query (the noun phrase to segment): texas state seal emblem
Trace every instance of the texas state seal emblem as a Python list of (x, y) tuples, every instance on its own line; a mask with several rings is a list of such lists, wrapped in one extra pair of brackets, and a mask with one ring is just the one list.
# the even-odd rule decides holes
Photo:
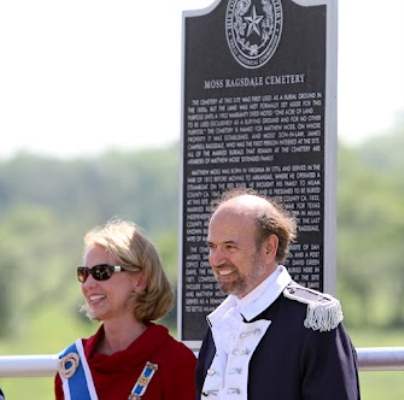
[(226, 37), (230, 51), (236, 61), (244, 67), (252, 69), (261, 67), (269, 61), (274, 54), (279, 44), (281, 37), (283, 22), (283, 14), (281, 0), (229, 0), (226, 11), (225, 24)]

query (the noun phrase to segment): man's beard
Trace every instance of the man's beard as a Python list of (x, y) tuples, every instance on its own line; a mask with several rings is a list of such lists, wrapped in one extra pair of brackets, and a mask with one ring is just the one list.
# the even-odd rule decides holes
[[(258, 254), (256, 254), (252, 261), (252, 268), (249, 275), (243, 275), (235, 265), (231, 263), (222, 264), (220, 267), (216, 267), (215, 277), (220, 287), (225, 294), (232, 294), (238, 297), (243, 297), (256, 287), (265, 277), (265, 269), (260, 261)], [(219, 274), (220, 269), (231, 269), (231, 274), (223, 276)]]
[(240, 274), (240, 273), (234, 265), (230, 264), (226, 264), (226, 268), (230, 266), (233, 270), (231, 274), (231, 280), (226, 277), (228, 276), (220, 276), (217, 272), (215, 275), (219, 285), (222, 291), (226, 294), (232, 294), (238, 296), (243, 293), (247, 288), (247, 284), (246, 277)]

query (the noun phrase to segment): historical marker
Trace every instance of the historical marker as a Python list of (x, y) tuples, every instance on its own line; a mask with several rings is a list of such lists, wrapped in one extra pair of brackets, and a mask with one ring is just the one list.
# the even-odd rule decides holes
[(221, 303), (224, 297), (210, 271), (206, 241), (211, 202), (227, 189), (240, 186), (249, 187), (278, 200), (296, 215), (299, 226), (298, 242), (294, 244), (286, 266), (294, 279), (303, 285), (320, 290), (335, 291), (335, 182), (336, 166), (336, 1), (270, 0), (221, 0), (207, 10), (183, 13), (183, 37), (182, 190), (181, 236), (179, 310), (179, 331), (182, 340), (192, 342), (201, 340), (206, 329), (205, 316)]

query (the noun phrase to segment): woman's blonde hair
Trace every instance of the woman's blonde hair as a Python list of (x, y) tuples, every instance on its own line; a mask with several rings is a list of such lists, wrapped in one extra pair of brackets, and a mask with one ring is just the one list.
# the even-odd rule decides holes
[(140, 271), (143, 273), (146, 285), (145, 291), (136, 294), (133, 311), (135, 317), (138, 321), (147, 322), (161, 318), (169, 312), (173, 305), (174, 294), (162, 266), (160, 258), (155, 247), (144, 235), (135, 224), (127, 221), (119, 220), (113, 220), (108, 222), (105, 226), (97, 227), (89, 231), (84, 237), (85, 251), (96, 245), (100, 246), (117, 258), (125, 265), (127, 270)]

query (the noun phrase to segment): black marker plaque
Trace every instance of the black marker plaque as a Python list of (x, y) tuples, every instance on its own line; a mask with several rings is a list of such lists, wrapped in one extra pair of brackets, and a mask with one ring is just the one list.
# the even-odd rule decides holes
[(335, 276), (334, 226), (335, 222), (336, 92), (336, 1), (248, 0), (221, 0), (209, 9), (199, 12), (184, 13), (184, 39), (182, 167), (182, 221), (181, 278), (179, 296), (179, 328), (181, 339), (189, 342), (201, 340), (206, 329), (205, 316), (223, 301), (224, 296), (218, 287), (208, 265), (206, 241), (211, 202), (226, 190), (235, 187), (248, 187), (278, 200), (297, 217), (299, 228), (298, 242), (293, 245), (286, 265), (293, 278), (303, 285), (320, 290), (333, 291)]

